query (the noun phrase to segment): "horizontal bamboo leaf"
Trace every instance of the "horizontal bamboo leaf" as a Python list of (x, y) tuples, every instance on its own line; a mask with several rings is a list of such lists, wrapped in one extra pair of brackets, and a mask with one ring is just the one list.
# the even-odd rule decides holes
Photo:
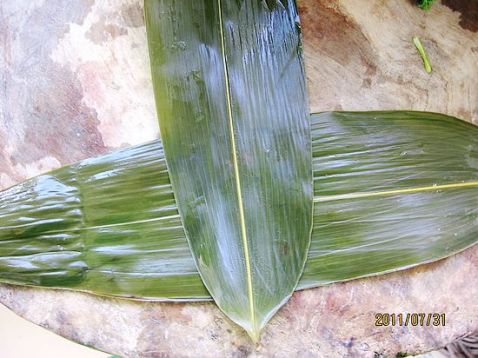
[(206, 298), (208, 294), (199, 277), (187, 244), (170, 184), (161, 142), (155, 141), (69, 166), (38, 177), (0, 193), (0, 281), (37, 286), (70, 288), (104, 295), (148, 299)]
[(300, 36), (296, 21), (298, 15), (293, 1), (283, 4), (277, 1), (241, 0), (187, 1), (165, 0), (146, 0), (145, 11), (154, 86), (162, 140), (177, 204), (196, 265), (205, 285), (219, 307), (234, 321), (243, 327), (256, 340), (261, 329), (293, 292), (301, 275), (307, 257), (312, 223), (313, 189), (310, 126), (302, 61), (300, 55)]
[(445, 257), (472, 245), (478, 241), (478, 205), (478, 128), (468, 123), (440, 114), (417, 112), (394, 111), (390, 112), (328, 113), (313, 116), (314, 190), (315, 194), (314, 227), (309, 257), (299, 286), (303, 288), (401, 269)]
[[(312, 115), (315, 192), (314, 227), (310, 252), (299, 287), (304, 288), (402, 269), (448, 256), (474, 244), (478, 239), (477, 216), (478, 178), (478, 127), (438, 113), (398, 112), (328, 113)], [(182, 228), (170, 185), (160, 140), (69, 166), (33, 179), (0, 193), (0, 281), (17, 284), (75, 289), (104, 295), (156, 300), (207, 300), (209, 296), (197, 272)]]

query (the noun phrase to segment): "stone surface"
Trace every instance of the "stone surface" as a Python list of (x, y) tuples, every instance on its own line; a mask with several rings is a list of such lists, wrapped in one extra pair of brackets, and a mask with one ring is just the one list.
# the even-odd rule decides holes
[[(478, 3), (474, 1), (445, 1), (432, 7), (429, 12), (417, 11), (413, 1), (348, 0), (344, 1), (314, 0), (298, 1), (305, 42), (305, 54), (311, 111), (337, 110), (410, 109), (441, 112), (474, 122), (478, 121)], [(428, 54), (433, 70), (431, 75), (425, 72), (421, 59), (412, 43), (413, 36), (419, 36)]]
[[(450, 258), (394, 274), (342, 283), (296, 293), (266, 328), (259, 346), (254, 346), (243, 332), (226, 319), (212, 303), (177, 304), (167, 303), (142, 303), (104, 298), (80, 293), (0, 285), (0, 302), (30, 320), (75, 341), (127, 357), (202, 356), (299, 356), (303, 357), (356, 356), (372, 357), (375, 352), (393, 355), (399, 352), (422, 352), (440, 347), (458, 337), (478, 329), (478, 245)], [(158, 134), (151, 84), (141, 0), (19, 0), (0, 3), (0, 188), (5, 188), (30, 177), (78, 160), (156, 138)], [(478, 66), (477, 1), (443, 0), (426, 13), (414, 8), (412, 1), (350, 0), (303, 0), (299, 2), (305, 42), (304, 47), (312, 110), (419, 109), (447, 113), (471, 121), (478, 121)], [(375, 313), (411, 312), (446, 313), (446, 327), (375, 327)], [(411, 40), (414, 35), (421, 36), (435, 71), (430, 75), (426, 73)]]

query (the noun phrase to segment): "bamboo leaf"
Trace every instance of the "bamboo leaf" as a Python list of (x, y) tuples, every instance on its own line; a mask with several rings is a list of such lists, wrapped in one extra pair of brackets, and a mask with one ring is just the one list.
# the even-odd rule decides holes
[(264, 3), (258, 0), (175, 1), (171, 0), (151, 0), (144, 2), (153, 78), (161, 133), (171, 180), (180, 214), (196, 265), (205, 285), (219, 307), (234, 321), (243, 327), (255, 341), (261, 329), (293, 292), (302, 273), (310, 241), (313, 199), (310, 127), (302, 62), (299, 55), (300, 37), (296, 24), (297, 12), (292, 0), (286, 7), (276, 1)]
[[(312, 133), (315, 192), (314, 227), (308, 259), (299, 285), (300, 289), (402, 269), (442, 258), (467, 248), (478, 241), (477, 215), (478, 181), (478, 127), (441, 114), (395, 111), (397, 112), (327, 113), (312, 115)], [(196, 270), (179, 217), (170, 184), (160, 140), (69, 166), (33, 179), (0, 193), (0, 281), (17, 284), (74, 289), (104, 295), (156, 300), (206, 300), (210, 298)]]
[(478, 241), (478, 209), (476, 203), (478, 196), (478, 128), (470, 124), (445, 115), (420, 112), (393, 111), (388, 112), (338, 113), (324, 113), (313, 119), (314, 189), (315, 196), (314, 223), (312, 242), (306, 267), (299, 286), (303, 288), (401, 269), (442, 258), (471, 246)]
[(161, 142), (156, 141), (78, 163), (38, 177), (0, 193), (0, 281), (37, 286), (69, 288), (103, 295), (147, 299), (192, 299), (209, 297), (198, 275), (187, 244), (170, 184)]

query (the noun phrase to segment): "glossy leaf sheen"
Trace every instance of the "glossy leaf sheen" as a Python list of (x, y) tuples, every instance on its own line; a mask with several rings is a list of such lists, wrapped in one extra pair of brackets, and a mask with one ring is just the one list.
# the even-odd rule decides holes
[(313, 116), (313, 153), (315, 206), (312, 242), (306, 267), (300, 283), (300, 288), (313, 287), (323, 284), (400, 269), (445, 257), (478, 242), (478, 128), (468, 123), (441, 114), (418, 112), (392, 111), (393, 112), (327, 113)]
[(170, 184), (161, 143), (156, 141), (78, 163), (38, 177), (0, 193), (0, 281), (38, 286), (70, 288), (106, 295), (148, 299), (164, 298), (203, 297), (209, 296), (198, 275), (187, 244)]
[(300, 34), (296, 23), (297, 15), (294, 2), (279, 6), (254, 0), (177, 1), (168, 0), (151, 0), (144, 2), (153, 78), (161, 133), (171, 180), (182, 221), (197, 267), (205, 285), (219, 307), (234, 321), (246, 329), (252, 338), (257, 338), (260, 330), (293, 292), (302, 273), (308, 251), (312, 221), (313, 194), (310, 127), (303, 69), (300, 55)]
[[(397, 111), (393, 112), (327, 113), (312, 115), (313, 160), (315, 188), (314, 228), (309, 256), (298, 288), (304, 288), (397, 270), (442, 258), (475, 244), (478, 239), (478, 127), (441, 114)], [(170, 185), (160, 140), (69, 166), (33, 179), (0, 193), (0, 281), (26, 285), (75, 289), (105, 295), (157, 300), (207, 300), (209, 296), (196, 270), (180, 221)]]

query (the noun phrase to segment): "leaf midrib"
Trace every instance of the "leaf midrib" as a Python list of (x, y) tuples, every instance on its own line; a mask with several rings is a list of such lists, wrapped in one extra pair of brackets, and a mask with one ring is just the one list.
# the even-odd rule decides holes
[(225, 41), (223, 16), (222, 15), (222, 0), (218, 0), (218, 5), (219, 21), (221, 45), (221, 50), (225, 82), (227, 112), (229, 128), (232, 150), (233, 168), (235, 180), (236, 192), (239, 209), (239, 215), (241, 238), (243, 246), (246, 269), (246, 275), (249, 306), (249, 311), (252, 328), (252, 333), (256, 332), (255, 307), (253, 294), (252, 275), (250, 255), (246, 229), (241, 182), (239, 174), (239, 167), (237, 153), (236, 141), (233, 124), (232, 105), (231, 95), (230, 91), (229, 74), (226, 58)]
[(478, 187), (478, 181), (470, 181), (468, 182), (464, 182), (448, 184), (433, 185), (392, 190), (385, 191), (365, 192), (348, 193), (344, 194), (321, 196), (314, 197), (314, 203), (321, 202), (326, 202), (338, 200), (352, 199), (373, 197), (386, 196), (400, 194), (404, 194), (424, 192), (441, 190), (450, 189), (455, 189), (471, 187)]

